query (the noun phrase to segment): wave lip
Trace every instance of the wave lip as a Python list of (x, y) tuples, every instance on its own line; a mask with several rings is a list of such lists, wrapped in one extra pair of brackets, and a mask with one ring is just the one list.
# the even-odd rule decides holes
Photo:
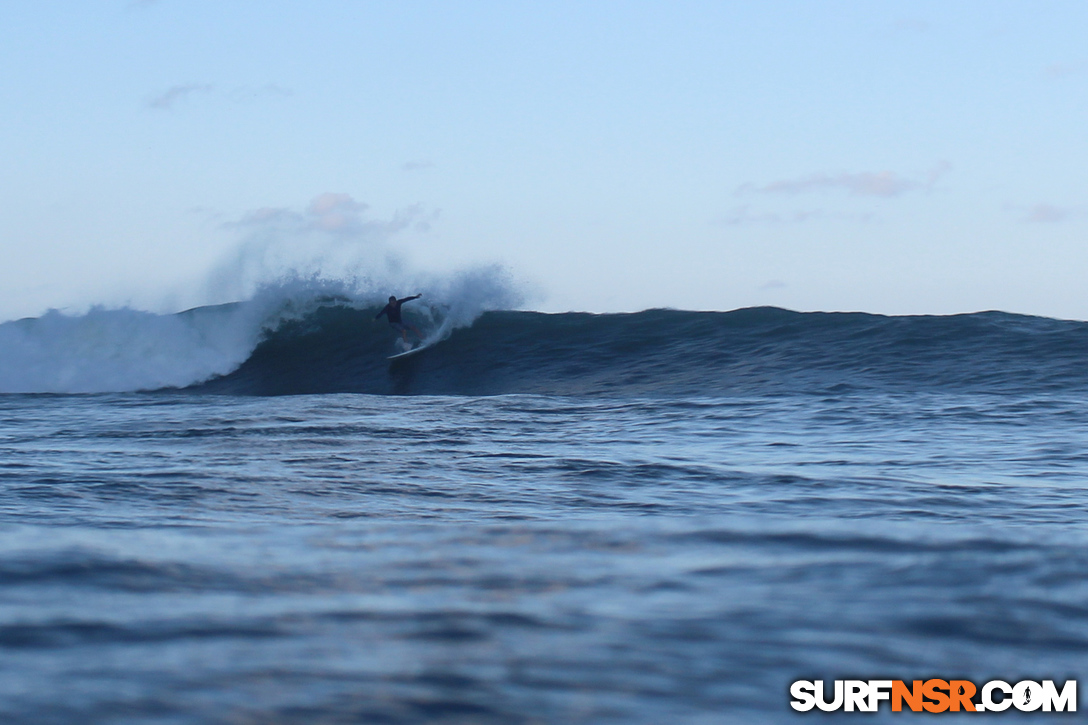
[[(84, 315), (69, 315), (53, 310), (42, 316), (0, 324), (0, 393), (88, 393), (127, 392), (189, 387), (230, 374), (249, 359), (262, 344), (265, 348), (288, 336), (292, 330), (306, 329), (333, 309), (349, 310), (360, 327), (376, 312), (388, 291), (369, 281), (290, 276), (259, 288), (252, 298), (239, 302), (201, 307), (174, 314), (157, 314), (129, 309), (93, 308)], [(520, 299), (500, 267), (481, 267), (420, 284), (429, 290), (426, 300), (412, 303), (412, 313), (433, 339), (445, 339), (456, 329), (472, 324), (483, 310), (515, 306)], [(319, 342), (327, 350), (336, 343), (327, 336)], [(383, 288), (404, 286), (384, 283)], [(371, 331), (381, 327), (370, 323)]]
[(237, 304), (197, 309), (174, 315), (160, 315), (128, 309), (108, 310), (96, 307), (83, 316), (67, 316), (55, 310), (39, 317), (0, 324), (0, 393), (85, 393), (116, 392), (181, 387), (229, 372), (245, 361), (259, 341), (259, 332), (249, 309)]

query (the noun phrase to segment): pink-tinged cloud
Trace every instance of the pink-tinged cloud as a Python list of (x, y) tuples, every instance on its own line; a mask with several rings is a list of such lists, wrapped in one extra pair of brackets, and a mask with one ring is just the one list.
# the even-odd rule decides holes
[(365, 215), (370, 206), (356, 200), (348, 194), (327, 192), (314, 197), (303, 211), (277, 207), (265, 207), (249, 211), (240, 218), (223, 224), (223, 228), (248, 228), (252, 230), (275, 230), (299, 234), (318, 232), (342, 238), (359, 238), (380, 239), (412, 226), (420, 231), (427, 231), (438, 216), (439, 211), (426, 209), (420, 205), (414, 205), (398, 210), (387, 220), (368, 219)]
[(356, 201), (350, 195), (341, 193), (325, 193), (313, 198), (307, 210), (312, 226), (318, 229), (331, 232), (342, 232), (360, 229), (363, 223), (361, 215), (367, 209), (367, 205)]
[(761, 186), (751, 183), (747, 183), (737, 188), (736, 195), (741, 195), (753, 193), (794, 195), (804, 193), (832, 190), (844, 190), (853, 195), (860, 196), (893, 197), (912, 191), (929, 190), (951, 167), (950, 163), (942, 161), (922, 179), (908, 178), (891, 171), (866, 172), (829, 174), (821, 172), (795, 179), (777, 181)]
[(1032, 206), (1025, 220), (1028, 222), (1041, 223), (1052, 223), (1064, 221), (1070, 217), (1073, 213), (1073, 209), (1059, 207), (1043, 203)]

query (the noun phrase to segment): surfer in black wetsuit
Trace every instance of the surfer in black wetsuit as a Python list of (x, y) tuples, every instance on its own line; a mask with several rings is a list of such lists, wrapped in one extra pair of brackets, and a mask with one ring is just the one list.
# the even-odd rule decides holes
[(390, 296), (388, 303), (375, 317), (376, 320), (385, 315), (391, 327), (402, 334), (403, 340), (407, 342), (407, 336), (409, 328), (421, 341), (423, 337), (419, 330), (415, 326), (409, 325), (403, 322), (401, 314), (401, 306), (406, 302), (420, 298), (422, 294), (417, 295), (404, 298), (399, 300), (394, 296)]

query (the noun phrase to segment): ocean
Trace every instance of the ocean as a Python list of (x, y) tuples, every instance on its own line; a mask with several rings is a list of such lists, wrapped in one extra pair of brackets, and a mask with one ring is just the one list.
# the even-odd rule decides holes
[[(406, 305), (406, 314), (442, 340), (430, 350), (390, 365), (395, 346), (375, 300), (323, 293), (195, 309), (174, 315), (99, 309), (0, 324), (0, 720), (6, 723), (740, 723), (901, 721), (911, 714), (797, 713), (789, 705), (795, 680), (964, 678), (973, 682), (1078, 679), (1088, 660), (1088, 323), (999, 313), (902, 317), (757, 308), (723, 312), (655, 310), (629, 314), (560, 314)], [(945, 715), (948, 722), (1064, 720), (1066, 715), (1008, 713)]]

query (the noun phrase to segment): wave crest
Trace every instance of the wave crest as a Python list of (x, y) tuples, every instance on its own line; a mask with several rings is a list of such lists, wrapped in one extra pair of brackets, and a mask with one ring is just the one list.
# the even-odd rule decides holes
[[(305, 325), (324, 309), (339, 308), (352, 311), (361, 322), (386, 295), (388, 290), (371, 288), (357, 280), (287, 277), (263, 286), (247, 301), (196, 308), (175, 314), (157, 314), (138, 310), (95, 307), (81, 315), (69, 315), (53, 309), (44, 315), (0, 324), (0, 393), (104, 393), (187, 387), (230, 374), (248, 361), (262, 343)], [(422, 317), (429, 331), (443, 339), (459, 327), (469, 325), (485, 310), (514, 306), (521, 301), (502, 268), (490, 266), (441, 278), (415, 280), (428, 297), (413, 305), (413, 313)]]

